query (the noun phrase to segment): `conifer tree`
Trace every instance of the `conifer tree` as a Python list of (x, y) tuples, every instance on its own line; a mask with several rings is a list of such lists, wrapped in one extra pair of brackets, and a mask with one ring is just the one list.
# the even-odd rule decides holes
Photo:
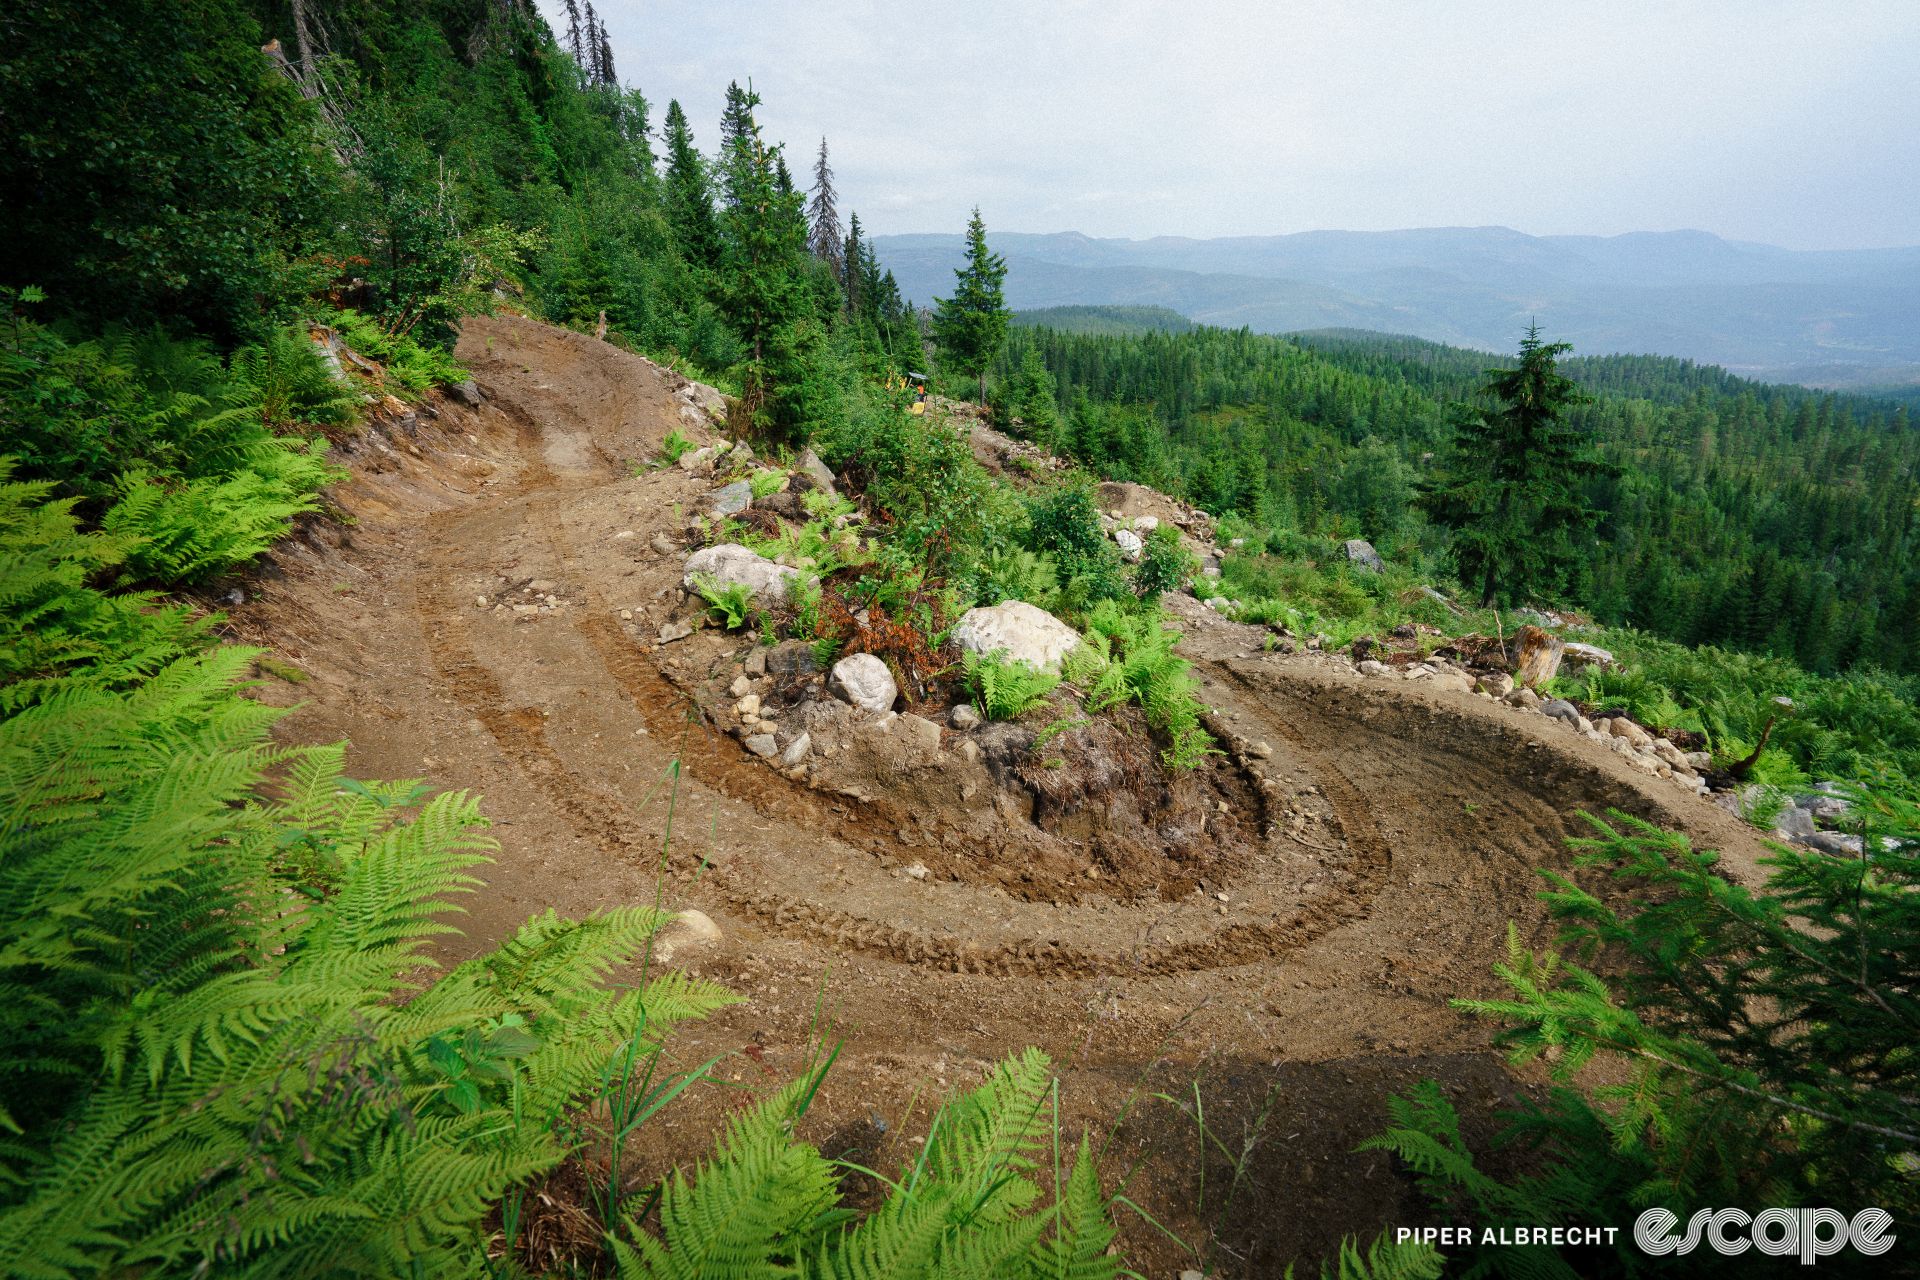
[(967, 264), (955, 270), (957, 286), (951, 299), (937, 299), (934, 327), (938, 343), (956, 368), (978, 379), (980, 402), (986, 402), (986, 374), (1005, 342), (1010, 313), (1004, 304), (1003, 285), (1007, 268), (1003, 258), (989, 250), (982, 218), (976, 206), (967, 227)]
[(1431, 518), (1453, 530), (1452, 557), (1463, 584), (1477, 584), (1483, 607), (1499, 599), (1562, 588), (1580, 553), (1579, 539), (1593, 529), (1600, 514), (1588, 504), (1581, 482), (1608, 471), (1588, 434), (1561, 421), (1566, 410), (1589, 401), (1557, 368), (1557, 359), (1571, 344), (1541, 342), (1536, 324), (1521, 342), (1517, 368), (1491, 371), (1481, 392), (1498, 403), (1492, 408), (1464, 404), (1455, 407), (1450, 454), (1420, 496)]
[(848, 314), (859, 317), (870, 293), (862, 272), (864, 242), (859, 215), (855, 212), (849, 216), (849, 226), (842, 253), (843, 276)]
[(837, 208), (832, 169), (829, 164), (827, 140), (822, 137), (814, 170), (814, 183), (808, 208), (810, 247), (814, 255), (829, 266), (836, 279), (844, 281), (846, 276), (843, 239)]
[(683, 256), (691, 263), (709, 270), (717, 269), (720, 258), (720, 238), (713, 205), (713, 193), (707, 164), (696, 148), (687, 118), (677, 100), (669, 101), (665, 127), (668, 158), (666, 173), (666, 214)]
[(585, 45), (582, 24), (582, 16), (578, 0), (563, 0), (567, 23), (565, 38), (565, 48), (575, 63), (584, 70), (586, 69)]

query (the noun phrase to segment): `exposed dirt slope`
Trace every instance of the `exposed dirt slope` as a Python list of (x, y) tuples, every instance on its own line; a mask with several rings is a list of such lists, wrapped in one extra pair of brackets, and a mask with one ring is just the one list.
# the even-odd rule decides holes
[[(883, 1166), (904, 1158), (927, 1109), (919, 1090), (965, 1086), (989, 1060), (1031, 1042), (1066, 1064), (1071, 1119), (1102, 1125), (1138, 1086), (1184, 1094), (1198, 1075), (1213, 1124), (1236, 1146), (1244, 1123), (1268, 1112), (1251, 1182), (1219, 1222), (1216, 1167), (1204, 1211), (1196, 1201), (1193, 1127), (1162, 1102), (1140, 1105), (1119, 1136), (1115, 1168), (1141, 1163), (1132, 1194), (1193, 1239), (1219, 1226), (1227, 1268), (1259, 1275), (1302, 1252), (1323, 1252), (1343, 1234), (1421, 1219), (1417, 1199), (1384, 1160), (1346, 1154), (1381, 1123), (1384, 1093), (1434, 1075), (1474, 1114), (1516, 1085), (1487, 1047), (1488, 1031), (1447, 1008), (1450, 997), (1489, 992), (1509, 921), (1544, 941), (1533, 867), (1562, 864), (1575, 810), (1617, 807), (1689, 829), (1746, 870), (1759, 850), (1747, 831), (1714, 807), (1632, 771), (1611, 753), (1484, 699), (1364, 682), (1325, 658), (1258, 653), (1258, 634), (1181, 598), (1192, 656), (1230, 744), (1269, 743), (1271, 756), (1237, 754), (1270, 834), (1243, 872), (1167, 901), (1122, 901), (1096, 894), (1056, 903), (1008, 894), (992, 876), (904, 877), (923, 839), (911, 822), (877, 828), (872, 808), (788, 783), (689, 716), (650, 652), (656, 624), (679, 589), (680, 556), (653, 548), (654, 534), (677, 529), (707, 484), (675, 470), (633, 472), (674, 425), (693, 435), (671, 374), (584, 336), (504, 317), (471, 323), (459, 351), (488, 398), (477, 412), (446, 405), (415, 432), (372, 436), (336, 498), (354, 522), (344, 538), (320, 528), (282, 550), (235, 621), (242, 638), (271, 644), (312, 676), (299, 686), (270, 682), (265, 696), (305, 704), (283, 726), (298, 741), (352, 740), (351, 767), (365, 775), (416, 776), (482, 793), (503, 849), (462, 924), (467, 948), (496, 942), (533, 911), (576, 912), (658, 896), (711, 914), (727, 941), (692, 962), (746, 995), (749, 1003), (681, 1038), (686, 1061), (743, 1048), (735, 1078), (780, 1079), (798, 1069), (817, 1021), (829, 1021), (847, 1045), (812, 1119), (823, 1147)], [(693, 1155), (722, 1096), (657, 1127), (658, 1161)], [(1175, 1256), (1146, 1228), (1128, 1233), (1141, 1261), (1177, 1268)]]

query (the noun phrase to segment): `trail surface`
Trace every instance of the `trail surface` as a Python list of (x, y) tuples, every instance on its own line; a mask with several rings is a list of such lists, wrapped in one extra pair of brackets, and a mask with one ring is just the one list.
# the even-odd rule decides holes
[[(477, 412), (447, 404), (415, 426), (369, 437), (337, 499), (353, 523), (285, 546), (235, 621), (241, 638), (272, 644), (312, 677), (266, 694), (301, 707), (282, 727), (290, 740), (352, 740), (351, 767), (363, 776), (416, 777), (482, 794), (502, 850), (462, 923), (464, 949), (497, 943), (530, 914), (662, 900), (712, 915), (727, 941), (694, 963), (748, 998), (745, 1005), (684, 1034), (675, 1049), (690, 1064), (726, 1049), (745, 1050), (722, 1073), (748, 1083), (789, 1077), (823, 1025), (847, 1046), (811, 1120), (823, 1149), (883, 1168), (907, 1156), (932, 1092), (964, 1086), (999, 1055), (1036, 1043), (1064, 1064), (1069, 1120), (1103, 1126), (1138, 1089), (1188, 1095), (1198, 1078), (1210, 1124), (1237, 1148), (1245, 1126), (1264, 1115), (1247, 1182), (1219, 1219), (1219, 1161), (1202, 1204), (1193, 1123), (1162, 1101), (1137, 1105), (1115, 1137), (1115, 1169), (1140, 1164), (1132, 1193), (1192, 1239), (1218, 1229), (1221, 1265), (1255, 1275), (1356, 1232), (1425, 1219), (1415, 1195), (1384, 1159), (1347, 1154), (1382, 1123), (1385, 1093), (1436, 1076), (1475, 1117), (1519, 1084), (1488, 1049), (1489, 1029), (1450, 1010), (1453, 997), (1489, 993), (1510, 921), (1535, 945), (1547, 938), (1534, 867), (1564, 865), (1577, 810), (1622, 809), (1689, 830), (1747, 877), (1760, 850), (1744, 826), (1550, 723), (1474, 697), (1365, 683), (1331, 660), (1260, 653), (1259, 637), (1182, 596), (1175, 601), (1220, 737), (1272, 753), (1236, 757), (1261, 788), (1270, 833), (1246, 875), (1167, 902), (1020, 900), (984, 877), (911, 879), (901, 873), (922, 838), (912, 825), (878, 830), (859, 804), (789, 783), (698, 723), (652, 659), (654, 628), (678, 590), (681, 557), (653, 549), (654, 534), (678, 531), (708, 482), (642, 467), (672, 427), (697, 436), (670, 373), (585, 336), (506, 317), (470, 323), (459, 351), (487, 397)], [(719, 1095), (658, 1126), (658, 1160), (689, 1158), (703, 1145)], [(1157, 1265), (1178, 1260), (1143, 1227), (1128, 1242)]]

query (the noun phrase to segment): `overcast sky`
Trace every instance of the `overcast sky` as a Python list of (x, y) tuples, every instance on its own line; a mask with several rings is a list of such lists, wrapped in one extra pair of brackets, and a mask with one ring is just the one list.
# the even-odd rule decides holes
[(656, 103), (656, 127), (670, 97), (682, 101), (702, 148), (712, 150), (726, 82), (750, 80), (764, 100), (760, 120), (800, 174), (826, 135), (842, 199), (874, 232), (957, 231), (976, 202), (991, 229), (1136, 237), (1499, 224), (1538, 234), (1694, 228), (1800, 248), (1920, 244), (1920, 127), (1914, 94), (1920, 59), (1920, 0), (1345, 0), (1248, 2), (812, 0), (600, 0), (621, 77)]

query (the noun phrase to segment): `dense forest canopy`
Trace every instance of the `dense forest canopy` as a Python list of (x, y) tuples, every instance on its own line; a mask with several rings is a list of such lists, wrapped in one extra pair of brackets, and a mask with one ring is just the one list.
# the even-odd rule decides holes
[[(1710, 643), (1788, 656), (1823, 672), (1860, 664), (1920, 670), (1920, 566), (1913, 555), (1920, 444), (1904, 405), (1748, 381), (1716, 368), (1661, 356), (1574, 356), (1561, 365), (1592, 401), (1570, 412), (1570, 422), (1595, 436), (1615, 472), (1586, 480), (1591, 501), (1603, 514), (1596, 539), (1561, 599), (1612, 623), (1627, 623), (1688, 643)], [(1062, 413), (1054, 442), (1107, 474), (1168, 487), (1217, 512), (1235, 511), (1275, 530), (1372, 539), (1390, 553), (1420, 561), (1442, 550), (1444, 535), (1421, 518), (1412, 500), (1445, 442), (1448, 405), (1473, 399), (1498, 357), (1409, 338), (1339, 331), (1277, 337), (1217, 328), (1117, 336), (1015, 326), (1001, 364), (1010, 383), (1031, 351), (1051, 374)]]

